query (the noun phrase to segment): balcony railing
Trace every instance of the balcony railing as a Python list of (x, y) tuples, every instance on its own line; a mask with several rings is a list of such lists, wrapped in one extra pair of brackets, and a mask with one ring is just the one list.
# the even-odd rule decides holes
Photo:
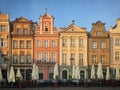
[(32, 62), (12, 62), (12, 64), (32, 64)]

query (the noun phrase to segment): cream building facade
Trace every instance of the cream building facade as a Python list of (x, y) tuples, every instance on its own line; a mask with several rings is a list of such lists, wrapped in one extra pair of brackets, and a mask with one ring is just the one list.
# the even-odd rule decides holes
[(110, 47), (111, 51), (110, 55), (111, 53), (110, 58), (111, 64), (109, 65), (113, 68), (115, 68), (117, 64), (120, 65), (120, 17), (118, 20), (117, 18), (116, 25), (115, 26), (110, 28), (110, 40), (111, 44), (110, 42), (111, 48)]
[[(59, 46), (60, 54), (59, 58), (60, 62), (59, 60), (60, 70), (60, 79), (70, 79), (72, 76), (72, 69), (73, 65), (78, 66), (79, 66), (80, 71), (79, 72), (81, 76), (81, 78), (85, 78), (86, 77), (87, 69), (87, 33), (86, 28), (81, 28), (75, 25), (73, 20), (72, 23), (72, 24), (65, 28), (60, 28), (60, 48)], [(72, 57), (72, 61), (71, 59)]]

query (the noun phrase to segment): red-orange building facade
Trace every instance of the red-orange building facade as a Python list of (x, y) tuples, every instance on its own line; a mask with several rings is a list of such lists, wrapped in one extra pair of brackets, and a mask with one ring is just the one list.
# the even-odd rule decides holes
[(40, 21), (40, 25), (38, 27), (35, 31), (34, 38), (34, 62), (37, 63), (38, 67), (39, 65), (39, 79), (45, 79), (43, 80), (53, 79), (54, 66), (56, 62), (57, 64), (59, 59), (58, 55), (59, 51), (58, 52), (59, 48), (59, 38), (58, 31), (56, 27), (54, 27), (54, 17), (49, 15), (50, 14), (46, 13), (42, 16), (40, 16), (39, 21)]

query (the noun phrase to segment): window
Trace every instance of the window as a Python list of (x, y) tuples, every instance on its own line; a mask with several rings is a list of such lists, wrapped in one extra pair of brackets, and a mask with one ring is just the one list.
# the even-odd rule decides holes
[(92, 55), (92, 63), (96, 63), (96, 55)]
[(56, 60), (56, 53), (54, 52), (52, 52), (52, 62), (55, 62)]
[(0, 40), (0, 47), (6, 47), (7, 46), (6, 41), (6, 39), (2, 38)]
[(19, 28), (17, 28), (17, 34), (20, 35), (21, 33), (21, 29)]
[(80, 38), (79, 41), (79, 46), (82, 47), (83, 47), (83, 39)]
[(27, 35), (28, 33), (28, 32), (27, 28), (22, 29), (24, 30), (24, 35)]
[(55, 48), (56, 46), (56, 40), (52, 40), (52, 47)]
[(31, 56), (32, 55), (28, 54), (26, 56), (26, 62), (29, 63), (31, 62)]
[(67, 46), (67, 39), (62, 39), (62, 45), (63, 47)]
[(20, 54), (20, 63), (24, 63), (24, 61), (25, 57), (24, 54)]
[(4, 25), (0, 25), (0, 32), (5, 32), (6, 30), (6, 26)]
[(92, 47), (93, 49), (97, 48), (97, 42), (95, 41), (92, 42)]
[(43, 73), (39, 73), (39, 79), (42, 80), (43, 80)]
[(20, 41), (20, 48), (24, 48), (24, 41)]
[(83, 53), (79, 53), (79, 62), (80, 64), (83, 63), (84, 58)]
[(53, 73), (49, 73), (49, 80), (52, 80), (53, 78)]
[(105, 41), (101, 41), (101, 47), (102, 49), (106, 48), (106, 44)]
[(120, 46), (120, 38), (116, 38), (115, 41), (115, 46)]
[(26, 41), (26, 48), (31, 48), (31, 41)]
[(48, 27), (46, 25), (45, 27), (45, 31), (48, 31)]
[(106, 57), (103, 55), (101, 55), (101, 63), (107, 62), (106, 61)]
[(75, 59), (75, 53), (71, 53), (71, 58)]
[(13, 42), (13, 48), (17, 48), (18, 44), (18, 42), (19, 41), (15, 40)]
[(71, 43), (70, 41), (71, 47), (73, 47), (75, 46), (75, 39), (71, 38)]
[(13, 62), (16, 63), (18, 62), (18, 55), (14, 54), (13, 57)]
[(37, 47), (42, 47), (42, 40), (37, 40)]
[(42, 60), (42, 53), (41, 52), (37, 52), (36, 60)]
[(62, 53), (62, 64), (66, 64), (67, 53), (66, 55), (66, 53)]
[(98, 30), (96, 33), (96, 36), (100, 36), (100, 32)]
[(44, 40), (44, 47), (46, 47), (47, 49), (48, 45), (48, 40)]
[(120, 60), (120, 52), (118, 51), (116, 51), (115, 54), (115, 60)]
[(44, 54), (44, 62), (48, 62), (48, 53), (46, 51)]

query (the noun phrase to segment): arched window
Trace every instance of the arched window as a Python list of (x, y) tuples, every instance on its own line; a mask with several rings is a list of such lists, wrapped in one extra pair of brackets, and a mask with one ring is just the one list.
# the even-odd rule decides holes
[(85, 73), (83, 69), (82, 71), (81, 69), (80, 74), (81, 79), (85, 79)]
[(62, 72), (62, 79), (67, 79), (67, 72), (68, 71), (64, 70)]

